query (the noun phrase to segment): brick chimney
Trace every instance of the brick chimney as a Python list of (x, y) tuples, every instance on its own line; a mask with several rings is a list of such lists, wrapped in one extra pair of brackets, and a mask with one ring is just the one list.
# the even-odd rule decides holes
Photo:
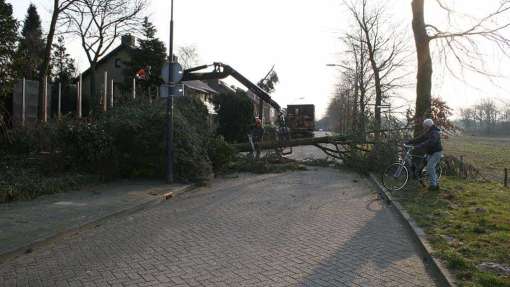
[(130, 34), (126, 34), (121, 37), (121, 44), (130, 47), (134, 47), (135, 45), (136, 40), (135, 37)]

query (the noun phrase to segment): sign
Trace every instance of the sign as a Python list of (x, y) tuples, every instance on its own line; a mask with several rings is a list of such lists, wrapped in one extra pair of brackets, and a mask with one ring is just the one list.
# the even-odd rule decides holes
[(168, 85), (165, 84), (160, 86), (160, 97), (162, 98), (173, 97), (177, 97), (184, 96), (184, 84)]
[[(164, 82), (167, 83), (176, 83), (181, 81), (183, 77), (183, 70), (182, 66), (178, 63), (177, 62), (174, 62), (170, 63), (166, 63), (163, 67), (161, 72), (161, 76)], [(169, 66), (172, 70), (172, 79), (170, 79), (169, 74)]]

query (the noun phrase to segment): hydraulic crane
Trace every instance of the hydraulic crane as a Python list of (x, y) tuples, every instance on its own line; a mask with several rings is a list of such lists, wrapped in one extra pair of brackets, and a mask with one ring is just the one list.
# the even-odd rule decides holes
[[(283, 155), (292, 153), (292, 148), (285, 150), (286, 143), (290, 140), (288, 130), (283, 112), (279, 104), (271, 98), (269, 94), (230, 66), (222, 63), (217, 62), (210, 65), (204, 65), (188, 69), (183, 71), (183, 76), (182, 81), (203, 80), (212, 80), (223, 79), (231, 76), (245, 86), (262, 101), (267, 103), (277, 111), (278, 115), (278, 119), (277, 123), (279, 127), (277, 130), (277, 141), (278, 143), (276, 149), (277, 153)], [(197, 72), (211, 67), (213, 67), (213, 70), (209, 72)]]
[[(200, 80), (204, 80), (223, 79), (231, 76), (237, 80), (247, 88), (258, 97), (258, 98), (272, 106), (278, 113), (281, 113), (281, 108), (279, 104), (272, 99), (270, 95), (258, 86), (249, 80), (230, 66), (222, 63), (217, 62), (210, 65), (204, 65), (188, 69), (184, 71), (182, 81)], [(197, 73), (197, 71), (203, 70), (213, 66), (213, 71), (209, 72), (205, 72)]]

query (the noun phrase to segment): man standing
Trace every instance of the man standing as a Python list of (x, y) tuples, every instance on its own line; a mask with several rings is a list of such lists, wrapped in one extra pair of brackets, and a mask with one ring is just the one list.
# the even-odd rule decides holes
[(250, 139), (252, 146), (252, 147), (256, 153), (255, 158), (257, 160), (259, 159), (260, 155), (260, 148), (259, 143), (263, 140), (264, 130), (262, 126), (262, 121), (258, 118), (256, 118), (255, 126), (253, 128), (250, 133)]
[[(423, 125), (425, 129), (425, 133), (421, 136), (408, 142), (408, 144), (415, 145), (415, 148), (419, 151), (423, 151), (427, 156), (427, 172), (429, 176), (429, 190), (439, 190), (438, 176), (436, 173), (436, 168), (439, 163), (443, 153), (442, 154), (443, 148), (441, 142), (440, 134), (441, 130), (435, 126), (432, 119), (424, 119)], [(421, 169), (417, 170), (418, 174), (420, 173)], [(419, 166), (421, 167), (421, 163)]]

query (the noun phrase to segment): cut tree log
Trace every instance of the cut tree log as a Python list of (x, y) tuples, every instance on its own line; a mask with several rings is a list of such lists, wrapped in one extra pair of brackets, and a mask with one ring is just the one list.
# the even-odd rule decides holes
[[(292, 139), (288, 141), (274, 142), (275, 141), (267, 142), (263, 142), (259, 143), (259, 148), (262, 150), (267, 150), (281, 148), (285, 148), (301, 146), (315, 146), (321, 144), (336, 144), (334, 145), (343, 144), (366, 144), (369, 142), (365, 142), (355, 141), (354, 137), (344, 136), (325, 136), (327, 137), (304, 138), (296, 139)], [(249, 143), (244, 143), (242, 144), (236, 144), (232, 145), (234, 149), (240, 152), (248, 152), (253, 151)]]

